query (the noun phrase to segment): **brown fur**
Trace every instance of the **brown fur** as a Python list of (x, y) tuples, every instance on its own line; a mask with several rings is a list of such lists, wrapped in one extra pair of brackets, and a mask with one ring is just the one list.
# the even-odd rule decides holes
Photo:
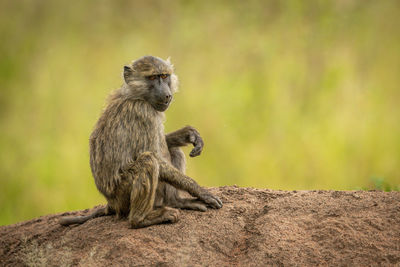
[[(192, 179), (185, 175), (185, 156), (179, 147), (192, 143), (194, 147), (190, 154), (192, 157), (200, 154), (203, 147), (203, 142), (198, 132), (192, 127), (188, 126), (167, 135), (164, 132), (164, 113), (156, 110), (153, 102), (146, 100), (151, 92), (147, 78), (151, 75), (169, 74), (168, 86), (171, 92), (177, 92), (177, 78), (173, 71), (173, 67), (170, 62), (151, 56), (147, 56), (134, 61), (131, 66), (126, 66), (124, 70), (125, 84), (111, 95), (107, 106), (100, 117), (90, 138), (90, 165), (97, 188), (105, 197), (108, 203), (107, 208), (98, 216), (116, 213), (118, 217), (128, 216), (131, 227), (136, 228), (166, 222), (177, 222), (179, 211), (175, 208), (184, 208), (205, 211), (207, 206), (214, 208), (222, 208), (222, 202), (199, 185)], [(81, 223), (95, 216), (90, 215), (75, 221), (71, 218), (60, 220), (61, 224)], [(179, 194), (179, 189), (186, 191), (198, 199), (183, 199)]]

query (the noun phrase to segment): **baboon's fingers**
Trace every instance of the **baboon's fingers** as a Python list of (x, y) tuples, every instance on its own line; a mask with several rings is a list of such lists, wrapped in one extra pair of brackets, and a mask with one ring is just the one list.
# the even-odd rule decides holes
[(216, 196), (213, 196), (213, 197), (216, 201), (218, 203), (218, 207), (216, 208), (222, 208), (223, 204), (221, 200)]
[(190, 153), (189, 155), (192, 157), (194, 157), (200, 155), (202, 151), (204, 144), (204, 143), (200, 135), (196, 135), (193, 142), (194, 147)]
[(202, 150), (202, 147), (196, 147), (194, 148), (193, 148), (189, 155), (191, 156), (189, 157), (195, 157), (200, 155)]
[(217, 197), (210, 194), (206, 194), (199, 197), (199, 198), (211, 207), (217, 209), (222, 208), (223, 205), (221, 200)]

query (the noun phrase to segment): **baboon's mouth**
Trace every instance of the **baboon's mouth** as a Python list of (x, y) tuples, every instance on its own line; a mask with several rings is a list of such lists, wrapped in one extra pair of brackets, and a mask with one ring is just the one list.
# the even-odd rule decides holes
[(169, 107), (170, 101), (166, 102), (161, 102), (156, 104), (155, 109), (158, 111), (164, 111)]

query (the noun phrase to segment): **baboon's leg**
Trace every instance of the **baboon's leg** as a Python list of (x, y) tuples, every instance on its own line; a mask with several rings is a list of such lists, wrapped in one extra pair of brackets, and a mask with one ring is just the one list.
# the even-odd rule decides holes
[[(201, 211), (205, 211), (207, 210), (206, 206), (203, 202), (196, 199), (183, 198), (179, 196), (179, 192), (176, 190), (174, 190), (174, 196), (166, 197), (167, 205), (172, 207), (184, 209), (188, 209)], [(186, 163), (185, 156), (182, 150), (178, 147), (170, 147), (169, 150), (171, 158), (171, 164), (176, 168), (182, 173), (184, 174), (186, 170)]]
[(159, 163), (159, 177), (164, 181), (174, 186), (175, 188), (187, 191), (190, 194), (195, 197), (197, 197), (208, 205), (214, 208), (222, 208), (222, 201), (218, 197), (214, 196), (204, 189), (198, 185), (196, 181), (180, 172), (180, 171), (165, 161), (161, 159), (157, 158)]
[(177, 147), (172, 147), (168, 149), (171, 157), (171, 164), (181, 172), (184, 174), (185, 174), (186, 170), (186, 161), (185, 156), (181, 148)]
[(130, 171), (133, 175), (131, 195), (130, 199), (131, 199), (130, 211), (128, 219), (132, 228), (137, 228), (144, 227), (165, 222), (176, 222), (178, 218), (178, 212), (176, 209), (161, 207), (163, 208), (153, 209), (156, 191), (158, 183), (159, 167), (158, 161), (152, 153), (148, 152), (143, 152), (131, 167)]

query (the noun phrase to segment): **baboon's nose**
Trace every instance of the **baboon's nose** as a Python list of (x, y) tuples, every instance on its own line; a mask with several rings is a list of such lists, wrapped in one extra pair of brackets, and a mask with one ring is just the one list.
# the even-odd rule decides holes
[(169, 102), (171, 100), (172, 96), (172, 95), (169, 94), (165, 96), (166, 103), (167, 102)]

